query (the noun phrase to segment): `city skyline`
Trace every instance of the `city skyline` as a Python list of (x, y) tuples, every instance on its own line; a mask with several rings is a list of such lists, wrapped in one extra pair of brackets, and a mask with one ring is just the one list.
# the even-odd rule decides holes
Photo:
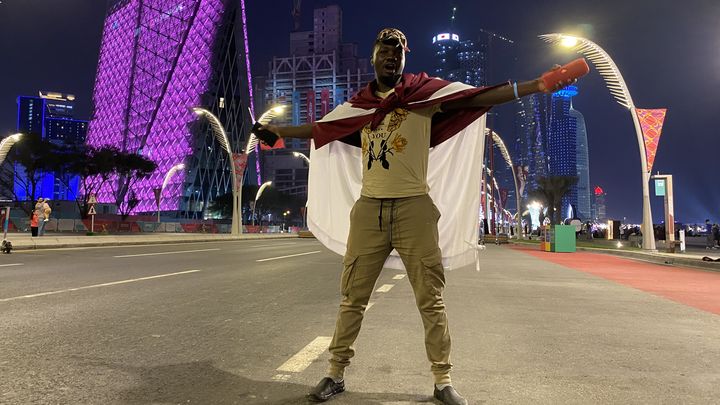
[[(714, 133), (712, 108), (718, 96), (706, 90), (720, 83), (720, 61), (714, 56), (708, 60), (704, 55), (714, 55), (720, 33), (714, 21), (720, 14), (720, 5), (710, 1), (694, 1), (683, 9), (644, 0), (630, 4), (614, 1), (597, 4), (589, 1), (557, 2), (551, 10), (530, 2), (509, 2), (482, 6), (468, 2), (457, 1), (458, 13), (453, 30), (464, 39), (478, 37), (477, 27), (500, 33), (515, 40), (511, 50), (499, 45), (494, 48), (489, 84), (509, 79), (528, 79), (540, 73), (553, 63), (563, 63), (577, 56), (554, 49), (535, 38), (540, 34), (561, 31), (579, 32), (604, 47), (621, 68), (638, 105), (649, 108), (668, 108), (668, 116), (653, 170), (675, 175), (677, 221), (698, 222), (708, 217), (716, 221), (720, 218), (720, 190), (714, 186), (713, 151), (720, 151), (720, 141)], [(2, 65), (4, 82), (0, 94), (0, 135), (12, 134), (15, 124), (15, 98), (42, 88), (77, 94), (77, 118), (88, 119), (106, 4), (87, 4), (78, 0), (70, 0), (60, 5), (31, 0), (17, 1), (9, 0), (0, 4), (0, 48), (6, 54), (14, 55), (16, 63)], [(632, 124), (624, 110), (613, 102), (599, 75), (594, 72), (580, 82), (583, 91), (573, 102), (585, 117), (589, 138), (591, 186), (600, 185), (607, 193), (608, 216), (639, 223), (641, 215), (639, 160)], [(399, 1), (391, 5), (372, 1), (362, 2), (337, 1), (333, 2), (306, 2), (303, 6), (303, 25), (307, 26), (315, 6), (339, 4), (346, 15), (358, 16), (373, 9), (373, 18), (347, 18), (344, 24), (344, 41), (359, 43), (359, 55), (369, 51), (375, 32), (386, 26), (396, 26), (407, 33), (411, 50), (406, 71), (432, 71), (432, 37), (450, 26), (451, 3), (436, 2), (416, 11), (409, 1)], [(285, 54), (288, 47), (288, 33), (292, 30), (291, 1), (269, 4), (248, 2), (249, 36), (253, 76), (266, 75), (267, 60), (274, 54)], [(509, 106), (498, 107), (498, 132), (512, 139), (512, 117)], [(652, 196), (655, 223), (662, 221), (662, 199)], [(11, 34), (32, 23), (42, 28), (21, 36)], [(691, 80), (677, 75), (692, 66), (692, 76), (704, 80)], [(637, 20), (648, 4), (653, 6), (652, 16)], [(66, 28), (69, 21), (86, 21), (82, 26)]]

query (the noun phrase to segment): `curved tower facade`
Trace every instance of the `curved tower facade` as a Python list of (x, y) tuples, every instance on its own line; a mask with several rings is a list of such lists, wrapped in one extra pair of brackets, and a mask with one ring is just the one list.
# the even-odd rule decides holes
[(206, 0), (117, 0), (111, 1), (105, 22), (93, 98), (94, 114), (89, 125), (87, 144), (97, 147), (112, 146), (125, 152), (139, 154), (154, 161), (158, 167), (149, 178), (140, 180), (114, 177), (105, 182), (100, 179), (94, 180), (99, 187), (97, 200), (127, 207), (130, 200), (135, 200), (131, 213), (148, 213), (157, 210), (154, 189), (160, 189), (168, 169), (183, 162), (187, 169), (172, 178), (162, 194), (160, 209), (189, 217), (199, 217), (210, 200), (232, 190), (230, 166), (227, 155), (214, 140), (211, 128), (204, 122), (199, 122), (191, 108), (201, 106), (210, 110), (219, 117), (227, 132), (233, 151), (240, 151), (242, 140), (250, 125), (248, 78), (249, 61), (245, 52), (247, 40), (244, 19), (244, 1)]

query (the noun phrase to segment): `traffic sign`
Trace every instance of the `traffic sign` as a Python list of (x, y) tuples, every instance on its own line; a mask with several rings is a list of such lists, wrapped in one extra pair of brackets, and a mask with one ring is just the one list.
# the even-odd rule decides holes
[(88, 204), (96, 204), (97, 202), (96, 195), (94, 194), (90, 194), (88, 201)]
[(90, 205), (89, 212), (88, 210), (88, 215), (96, 215), (95, 205), (94, 207), (94, 205)]

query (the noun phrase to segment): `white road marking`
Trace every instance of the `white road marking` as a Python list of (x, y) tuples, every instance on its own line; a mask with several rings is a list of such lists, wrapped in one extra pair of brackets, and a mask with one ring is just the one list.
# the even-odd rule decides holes
[(365, 311), (366, 313), (373, 305), (374, 307), (375, 302), (372, 302), (368, 303), (366, 308)]
[(27, 295), (1, 299), (0, 302), (5, 302), (17, 300), (58, 294), (68, 292), (101, 287), (110, 286), (129, 283), (173, 276), (178, 275), (200, 272), (202, 270), (189, 270), (187, 271), (179, 272), (159, 275), (140, 278), (119, 281), (86, 286), (54, 291)]
[[(16, 250), (13, 254), (24, 254), (39, 253), (51, 251), (80, 250), (109, 249), (141, 248), (150, 247), (173, 246), (187, 246), (190, 244), (211, 244), (229, 242), (253, 243), (257, 241), (254, 239), (232, 239), (228, 240), (218, 239), (220, 240), (202, 241), (191, 241), (175, 243), (153, 243), (123, 244), (119, 245), (103, 246), (66, 247), (60, 248), (46, 248), (22, 250)], [(282, 238), (261, 238), (264, 239), (284, 239)]]
[(18, 266), (24, 265), (24, 263), (13, 263), (11, 264), (4, 264), (0, 265), (0, 267)]
[(291, 377), (291, 375), (283, 374), (278, 374), (274, 376), (273, 375), (272, 380), (277, 381), (288, 381)]
[(276, 244), (267, 244), (250, 246), (253, 248), (267, 247), (284, 246), (293, 245), (297, 245), (297, 243), (280, 243)]
[(393, 284), (385, 284), (376, 290), (376, 292), (387, 292), (391, 290), (394, 286)]
[(204, 249), (192, 250), (180, 251), (164, 252), (148, 253), (140, 254), (126, 255), (122, 255), (112, 256), (115, 258), (119, 258), (136, 257), (145, 256), (164, 255), (199, 252), (216, 251), (222, 250), (219, 248), (214, 248), (212, 249)]
[(393, 277), (394, 280), (400, 280), (406, 277), (406, 275), (404, 274), (398, 274)]
[(288, 258), (307, 255), (319, 253), (322, 251), (311, 251), (313, 252), (308, 252), (290, 255), (276, 257), (263, 259), (256, 260), (256, 262), (263, 262)]
[(332, 339), (331, 337), (323, 337), (321, 336), (316, 338), (305, 347), (279, 367), (278, 366), (277, 371), (285, 372), (298, 373), (303, 371), (327, 349)]

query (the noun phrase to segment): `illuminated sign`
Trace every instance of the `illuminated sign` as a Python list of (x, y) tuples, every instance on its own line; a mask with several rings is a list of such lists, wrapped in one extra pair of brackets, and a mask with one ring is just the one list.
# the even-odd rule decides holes
[(441, 41), (445, 41), (449, 40), (458, 41), (458, 43), (460, 39), (458, 34), (445, 33), (441, 33), (433, 37), (433, 43), (435, 43)]
[(666, 194), (666, 184), (665, 179), (656, 179), (655, 182), (655, 190), (656, 196), (665, 196)]

